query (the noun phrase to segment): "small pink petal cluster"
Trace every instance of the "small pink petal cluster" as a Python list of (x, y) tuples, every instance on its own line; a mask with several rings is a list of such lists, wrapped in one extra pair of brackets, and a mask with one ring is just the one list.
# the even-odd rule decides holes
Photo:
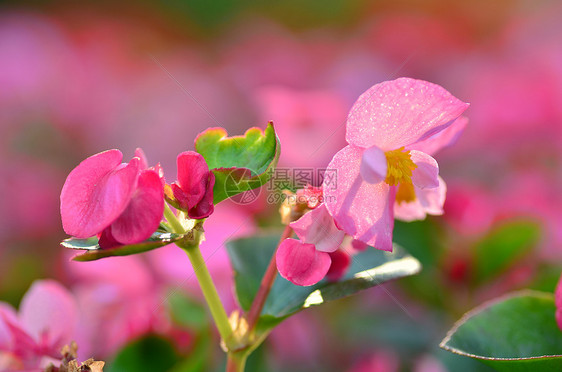
[[(157, 229), (163, 217), (164, 205), (164, 187), (165, 183), (160, 165), (148, 168), (146, 158), (141, 149), (137, 149), (134, 156), (129, 163), (121, 163), (123, 157), (121, 151), (113, 149), (96, 154), (86, 159), (70, 172), (61, 191), (60, 202), (62, 224), (66, 233), (77, 238), (87, 238), (98, 235), (100, 248), (110, 248), (122, 245), (139, 243), (149, 238)], [(213, 212), (213, 194), (214, 176), (201, 155), (194, 152), (184, 152), (177, 157), (178, 181), (172, 184), (173, 193), (179, 203), (179, 208), (188, 211), (189, 218), (206, 218)]]
[(171, 185), (173, 195), (180, 208), (187, 211), (190, 218), (195, 219), (205, 218), (212, 214), (214, 209), (213, 200), (213, 188), (215, 181), (214, 173), (210, 171), (206, 162), (202, 155), (193, 151), (182, 152), (177, 158), (178, 180)]
[(323, 187), (326, 208), (338, 227), (356, 239), (382, 250), (392, 251), (392, 233), (395, 216), (405, 220), (423, 219), (426, 214), (441, 214), (445, 196), (445, 184), (438, 174), (438, 164), (430, 154), (455, 141), (466, 124), (466, 119), (459, 117), (469, 105), (462, 102), (438, 85), (423, 81), (407, 78), (400, 78), (375, 85), (360, 96), (349, 113), (346, 128), (346, 139), (349, 144), (335, 155), (327, 168), (337, 171), (337, 185), (329, 184), (325, 181)]
[(42, 280), (34, 283), (22, 299), (18, 313), (9, 304), (0, 302), (0, 359), (7, 363), (9, 370), (13, 369), (38, 370), (44, 357), (61, 359), (60, 351), (63, 346), (70, 343), (74, 339), (78, 316), (78, 312), (75, 300), (67, 290), (55, 281), (49, 280)]

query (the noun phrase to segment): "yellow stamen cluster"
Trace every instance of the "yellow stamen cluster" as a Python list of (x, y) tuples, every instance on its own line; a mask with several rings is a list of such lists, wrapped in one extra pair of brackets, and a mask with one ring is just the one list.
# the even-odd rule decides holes
[(411, 159), (410, 152), (401, 147), (400, 149), (385, 152), (387, 163), (387, 174), (385, 180), (385, 182), (391, 186), (395, 186), (399, 185), (396, 196), (396, 200), (399, 204), (403, 202), (411, 202), (416, 200), (414, 188), (411, 179), (412, 171), (418, 167)]

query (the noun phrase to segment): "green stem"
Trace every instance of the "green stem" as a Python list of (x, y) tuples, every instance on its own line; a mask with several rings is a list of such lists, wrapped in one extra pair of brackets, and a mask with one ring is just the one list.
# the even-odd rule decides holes
[(173, 229), (173, 231), (179, 234), (185, 234), (186, 232), (185, 228), (183, 226), (169, 206), (165, 201), (164, 206), (164, 216)]
[(232, 334), (232, 329), (229, 322), (227, 314), (221, 301), (204, 260), (202, 256), (198, 245), (191, 247), (183, 247), (189, 257), (200, 286), (219, 332), (223, 340), (228, 347)]
[[(176, 242), (176, 245), (183, 249), (188, 255), (201, 289), (221, 337), (227, 346), (231, 343), (232, 330), (225, 310), (199, 248), (199, 243), (201, 239), (202, 231), (200, 227), (201, 222), (198, 221), (191, 231), (192, 235), (189, 240), (183, 240)], [(169, 222), (175, 233), (186, 234), (187, 232), (181, 222), (165, 202), (164, 214), (165, 218)]]
[(247, 355), (238, 355), (229, 352), (227, 361), (226, 372), (244, 372), (245, 365), (247, 357)]

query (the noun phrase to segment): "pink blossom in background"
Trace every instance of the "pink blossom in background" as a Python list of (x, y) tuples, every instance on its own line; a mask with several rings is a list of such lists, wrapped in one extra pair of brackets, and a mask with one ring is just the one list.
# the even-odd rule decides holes
[(49, 361), (49, 358), (60, 359), (60, 349), (74, 339), (77, 334), (78, 311), (75, 299), (67, 290), (58, 283), (52, 280), (43, 280), (35, 282), (24, 296), (17, 313), (9, 304), (0, 303), (0, 355), (9, 356), (12, 364), (20, 365), (25, 370), (41, 367), (47, 367), (44, 363)]
[(72, 290), (76, 297), (80, 311), (80, 319), (77, 338), (79, 359), (84, 359), (94, 356), (98, 358), (104, 358), (112, 355), (128, 342), (151, 331), (165, 332), (167, 328), (165, 297), (165, 287), (161, 286), (158, 277), (154, 275), (145, 256), (131, 256), (129, 257), (113, 257), (93, 262), (76, 262), (65, 260), (65, 269), (68, 274), (68, 280), (72, 283)]
[(371, 355), (364, 358), (347, 372), (395, 372), (399, 371), (400, 364), (400, 360), (398, 355), (394, 351), (390, 349), (382, 349), (375, 352)]
[(298, 90), (280, 86), (271, 85), (261, 87), (255, 91), (256, 106), (260, 111), (259, 117), (262, 122), (273, 120), (277, 134), (283, 146), (280, 162), (281, 166), (304, 167), (325, 167), (334, 152), (345, 144), (343, 138), (345, 118), (349, 108), (348, 104), (338, 92), (333, 90)]
[(87, 238), (101, 233), (100, 247), (110, 248), (116, 245), (137, 243), (146, 240), (157, 228), (162, 218), (164, 206), (162, 184), (158, 171), (146, 168), (146, 160), (142, 150), (138, 149), (129, 163), (121, 163), (122, 155), (119, 150), (109, 150), (92, 156), (83, 161), (69, 174), (61, 192), (61, 216), (64, 230), (67, 234), (80, 238)]
[(555, 295), (555, 300), (556, 310), (555, 317), (557, 324), (562, 332), (562, 280), (559, 280), (559, 281), (556, 287), (554, 295)]
[[(361, 96), (351, 109), (346, 126), (346, 139), (349, 145), (336, 154), (327, 167), (337, 171), (337, 188), (324, 183), (325, 202), (328, 210), (340, 228), (353, 237), (377, 248), (385, 250), (392, 250), (393, 207), (395, 202), (411, 202), (417, 200), (414, 188), (429, 189), (440, 187), (437, 163), (431, 156), (423, 152), (425, 141), (439, 141), (443, 147), (450, 142), (449, 136), (438, 136), (440, 132), (452, 125), (459, 125), (457, 119), (468, 106), (437, 85), (413, 79), (402, 78), (375, 85)], [(418, 144), (422, 151), (416, 150)]]

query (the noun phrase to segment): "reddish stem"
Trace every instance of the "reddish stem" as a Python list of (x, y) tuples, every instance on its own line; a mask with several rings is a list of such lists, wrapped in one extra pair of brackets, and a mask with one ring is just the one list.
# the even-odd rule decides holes
[(277, 275), (276, 258), (276, 253), (279, 246), (284, 240), (292, 236), (292, 229), (288, 224), (284, 230), (276, 250), (273, 255), (262, 280), (258, 291), (256, 295), (246, 318), (248, 325), (248, 335), (252, 332), (256, 325), (269, 293)]

